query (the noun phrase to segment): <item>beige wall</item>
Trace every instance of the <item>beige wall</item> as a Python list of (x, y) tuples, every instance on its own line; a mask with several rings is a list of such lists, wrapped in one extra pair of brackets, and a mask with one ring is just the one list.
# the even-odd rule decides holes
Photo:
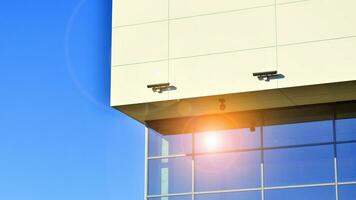
[[(299, 86), (356, 80), (356, 0), (306, 0), (302, 1), (288, 0), (147, 0), (113, 0), (112, 65), (111, 106), (115, 106), (216, 95), (284, 88)], [(278, 70), (285, 78), (266, 82), (257, 80), (251, 73), (269, 70)], [(146, 85), (168, 82), (177, 87), (177, 90), (161, 93), (153, 93)]]

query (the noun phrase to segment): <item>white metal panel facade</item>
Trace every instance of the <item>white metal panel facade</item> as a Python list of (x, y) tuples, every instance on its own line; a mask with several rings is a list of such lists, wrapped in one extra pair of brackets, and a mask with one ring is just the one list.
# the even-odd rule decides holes
[(253, 9), (253, 8), (269, 6), (274, 6), (276, 0), (222, 0), (218, 1), (214, 0), (206, 1), (208, 0), (170, 0), (170, 18), (182, 18), (192, 16), (204, 15), (208, 15), (220, 13), (226, 13), (232, 11)]
[[(168, 99), (168, 93), (164, 93), (160, 94), (154, 93), (149, 89), (145, 86), (149, 83), (166, 82), (168, 81), (167, 73), (167, 61), (161, 61), (163, 62), (141, 63), (143, 64), (130, 65), (115, 67), (111, 71), (111, 81), (114, 88), (111, 91), (111, 104), (115, 105), (144, 103), (145, 102), (163, 101)], [(130, 79), (127, 78), (130, 77)]]
[[(274, 70), (276, 65), (275, 48), (265, 48), (253, 50), (230, 53), (218, 54), (208, 56), (194, 57), (183, 59), (179, 59), (171, 61), (170, 80), (178, 89), (170, 92), (170, 99), (177, 99), (200, 96), (209, 96), (219, 94), (225, 94), (239, 92), (273, 89), (277, 88), (277, 82), (275, 81), (266, 82), (262, 81), (256, 81), (256, 77), (252, 77), (252, 73), (258, 71), (267, 71)], [(260, 59), (255, 59), (257, 57)]]
[[(239, 0), (208, 1), (196, 0), (113, 0), (112, 68), (111, 105), (114, 106), (198, 97), (256, 91), (335, 82), (351, 81), (356, 80), (356, 25), (356, 1), (350, 0), (253, 0), (249, 1)], [(270, 82), (259, 81), (252, 73), (277, 69), (284, 77)], [(170, 82), (178, 89), (162, 93), (155, 93), (146, 85)]]
[(136, 24), (151, 22), (153, 21), (166, 20), (168, 19), (168, 10), (167, 8), (168, 4), (168, 0), (152, 0), (154, 1), (146, 0), (113, 0), (113, 18), (112, 23), (113, 27), (118, 27)]

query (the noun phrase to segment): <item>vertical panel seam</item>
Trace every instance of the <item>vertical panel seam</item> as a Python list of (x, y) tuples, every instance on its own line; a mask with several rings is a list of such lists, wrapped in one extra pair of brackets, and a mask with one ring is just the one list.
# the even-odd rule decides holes
[[(275, 56), (276, 62), (275, 60), (276, 64), (276, 68), (277, 72), (279, 69), (278, 54), (278, 27), (277, 12), (277, 0), (275, 0), (275, 14), (274, 12), (275, 16), (274, 15), (275, 19), (275, 44), (276, 48), (275, 53), (276, 54)], [(275, 81), (277, 82), (277, 90), (279, 87), (279, 80)]]
[[(167, 80), (169, 84), (170, 82), (170, 20), (171, 22), (170, 17), (170, 0), (167, 0), (167, 13), (168, 17), (167, 26), (167, 42), (168, 40), (167, 47), (167, 61), (168, 59), (167, 68)], [(170, 92), (168, 91), (167, 97), (168, 95), (168, 101), (170, 98)]]

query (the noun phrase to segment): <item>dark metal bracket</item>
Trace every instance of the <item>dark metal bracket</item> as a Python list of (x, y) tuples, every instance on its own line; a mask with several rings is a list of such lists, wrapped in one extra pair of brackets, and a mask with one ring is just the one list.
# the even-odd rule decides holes
[(147, 88), (151, 88), (153, 92), (161, 93), (167, 91), (175, 90), (178, 89), (174, 86), (171, 86), (170, 83), (161, 83), (159, 84), (155, 84), (147, 85)]
[(263, 80), (267, 82), (273, 79), (280, 79), (285, 77), (281, 74), (277, 74), (279, 73), (276, 71), (266, 71), (264, 72), (259, 72), (253, 73), (253, 77), (254, 76), (258, 78), (258, 80), (263, 81)]

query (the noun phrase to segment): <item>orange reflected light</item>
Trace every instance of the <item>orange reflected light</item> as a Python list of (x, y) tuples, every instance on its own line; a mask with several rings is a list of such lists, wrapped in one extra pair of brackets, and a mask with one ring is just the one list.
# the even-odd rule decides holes
[(209, 151), (214, 151), (218, 150), (221, 146), (221, 137), (217, 134), (219, 133), (213, 132), (208, 132), (204, 134), (204, 140), (203, 138), (205, 149)]

